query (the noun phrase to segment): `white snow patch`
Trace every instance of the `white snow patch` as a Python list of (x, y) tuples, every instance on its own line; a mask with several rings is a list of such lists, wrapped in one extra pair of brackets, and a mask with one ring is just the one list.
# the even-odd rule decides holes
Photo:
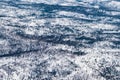
[(117, 26), (106, 24), (94, 24), (90, 25), (90, 28), (96, 29), (94, 28), (99, 29), (108, 30), (112, 30), (116, 28), (117, 28)]
[(116, 10), (120, 10), (120, 2), (116, 1), (110, 1), (112, 2), (107, 2), (109, 3), (105, 4), (106, 7)]
[(76, 26), (80, 23), (78, 22), (68, 18), (56, 18), (51, 20), (51, 25), (58, 25), (58, 24), (63, 26), (67, 26), (71, 25)]
[(60, 49), (70, 51), (74, 51), (75, 50), (73, 46), (64, 45), (60, 44), (59, 44), (55, 46), (53, 46), (49, 49)]
[(24, 30), (26, 34), (33, 35), (39, 35), (39, 36), (49, 32), (49, 29), (47, 28), (41, 28), (37, 29), (34, 27), (28, 27)]

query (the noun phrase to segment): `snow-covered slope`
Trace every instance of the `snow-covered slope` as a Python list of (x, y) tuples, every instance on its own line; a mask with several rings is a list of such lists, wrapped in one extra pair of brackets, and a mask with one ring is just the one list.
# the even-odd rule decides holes
[(120, 5), (119, 7), (120, 1), (118, 0), (0, 0), (0, 80), (119, 80), (120, 78), (120, 21)]

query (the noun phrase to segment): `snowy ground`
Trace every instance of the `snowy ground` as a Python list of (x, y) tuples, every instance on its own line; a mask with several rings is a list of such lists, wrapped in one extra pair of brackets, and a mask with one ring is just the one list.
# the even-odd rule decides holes
[(120, 80), (120, 0), (0, 0), (0, 80)]

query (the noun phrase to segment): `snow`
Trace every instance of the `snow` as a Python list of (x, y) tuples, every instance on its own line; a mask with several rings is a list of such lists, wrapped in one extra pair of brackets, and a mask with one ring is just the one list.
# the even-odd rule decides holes
[[(40, 80), (44, 79), (59, 80), (79, 80), (83, 79), (88, 80), (109, 80), (106, 76), (110, 77), (111, 73), (113, 74), (112, 79), (119, 80), (120, 64), (120, 38), (119, 33), (120, 35), (120, 30), (119, 25), (120, 21), (119, 17), (120, 13), (120, 2), (117, 0), (12, 0), (0, 0), (0, 80), (11, 80)], [(107, 67), (112, 72), (107, 73)], [(107, 74), (105, 75), (103, 77), (103, 74)]]

